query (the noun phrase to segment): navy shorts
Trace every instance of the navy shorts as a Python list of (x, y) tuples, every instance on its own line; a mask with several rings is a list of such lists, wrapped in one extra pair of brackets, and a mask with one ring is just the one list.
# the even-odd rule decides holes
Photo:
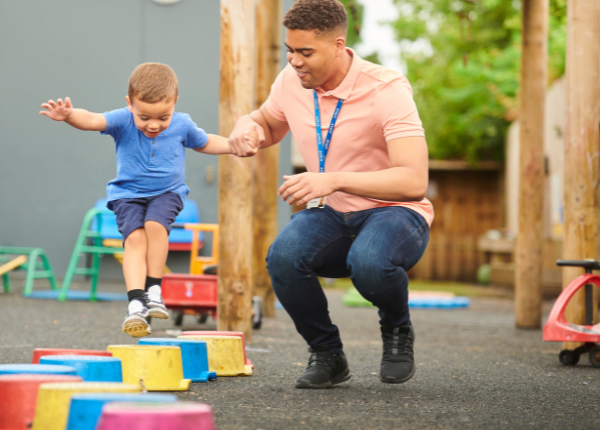
[(145, 221), (154, 221), (159, 223), (164, 226), (169, 234), (171, 230), (171, 225), (175, 220), (177, 216), (183, 208), (183, 202), (181, 197), (177, 194), (173, 192), (167, 192), (162, 194), (154, 196), (141, 198), (123, 199), (116, 200), (112, 202), (112, 210), (116, 214), (116, 218), (118, 229), (123, 238), (123, 243), (132, 232), (139, 228), (144, 228)]

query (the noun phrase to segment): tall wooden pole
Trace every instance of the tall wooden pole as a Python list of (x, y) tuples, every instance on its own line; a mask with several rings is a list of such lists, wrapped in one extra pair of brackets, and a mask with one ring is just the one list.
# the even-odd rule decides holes
[[(251, 337), (252, 297), (252, 158), (238, 158), (232, 155), (219, 156), (219, 223), (220, 227), (218, 285), (219, 292), (218, 307), (218, 330), (243, 331), (249, 343)], [(255, 0), (221, 0), (220, 82), (219, 133), (223, 136), (229, 136), (238, 118), (251, 112), (254, 107), (255, 59)]]
[[(269, 247), (277, 235), (277, 194), (279, 170), (279, 145), (274, 145), (269, 148), (259, 151), (254, 158), (253, 171), (254, 182), (253, 209), (253, 234), (254, 238), (253, 263), (254, 294), (263, 298), (263, 312), (265, 317), (275, 317), (275, 298), (265, 260)], [(271, 86), (280, 70), (281, 24), (282, 0), (258, 0), (256, 7), (256, 39), (257, 43), (256, 106), (257, 110), (266, 101), (269, 95)]]
[[(600, 111), (600, 2), (596, 0), (570, 0), (568, 4), (567, 51), (566, 69), (567, 73), (567, 117), (565, 139), (564, 178), (564, 234), (563, 257), (567, 259), (598, 259), (598, 191), (600, 138), (599, 133)], [(582, 288), (570, 301), (565, 314), (568, 321), (578, 324), (585, 324), (585, 292)], [(566, 286), (574, 278), (584, 272), (579, 268), (563, 268), (563, 285)], [(597, 321), (597, 306), (594, 305), (593, 321)], [(578, 344), (565, 343), (565, 348), (572, 349)]]
[(541, 281), (542, 275), (544, 154), (543, 142), (544, 128), (544, 109), (547, 78), (547, 52), (548, 18), (549, 11), (548, 0), (523, 0), (522, 54), (521, 58), (520, 160), (519, 207), (519, 222), (516, 253), (515, 303), (516, 325), (520, 328), (537, 328), (541, 327), (542, 305)]

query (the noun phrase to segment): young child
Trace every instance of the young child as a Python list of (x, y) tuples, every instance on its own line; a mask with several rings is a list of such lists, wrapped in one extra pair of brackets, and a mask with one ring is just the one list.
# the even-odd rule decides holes
[(123, 271), (130, 304), (121, 330), (135, 338), (151, 334), (151, 329), (146, 317), (168, 319), (168, 314), (161, 295), (161, 280), (168, 253), (168, 236), (173, 222), (182, 208), (189, 189), (185, 183), (185, 148), (209, 154), (235, 154), (239, 156), (255, 155), (258, 137), (256, 131), (248, 131), (245, 136), (246, 149), (241, 150), (230, 147), (227, 138), (214, 135), (208, 135), (193, 122), (188, 114), (174, 111), (178, 95), (178, 82), (174, 72), (168, 65), (157, 63), (146, 63), (138, 66), (130, 77), (126, 108), (119, 109), (99, 114), (80, 109), (74, 109), (69, 98), (48, 101), (40, 106), (46, 109), (39, 113), (57, 121), (63, 121), (80, 130), (98, 131), (112, 136), (116, 144), (117, 177), (107, 184), (107, 206), (116, 214), (118, 227), (124, 242)]

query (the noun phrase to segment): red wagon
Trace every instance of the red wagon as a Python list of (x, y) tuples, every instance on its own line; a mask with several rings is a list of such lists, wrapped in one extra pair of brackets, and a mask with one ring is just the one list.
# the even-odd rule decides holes
[[(217, 268), (218, 260), (218, 224), (174, 224), (173, 228), (183, 228), (194, 231), (191, 248), (190, 267), (190, 274), (164, 274), (162, 282), (162, 294), (165, 306), (173, 312), (173, 318), (175, 326), (181, 326), (185, 314), (192, 314), (196, 316), (199, 323), (205, 323), (209, 316), (216, 320), (218, 300)], [(200, 239), (199, 236), (201, 231), (213, 233), (212, 253), (210, 257), (198, 257)], [(262, 299), (256, 295), (253, 299), (253, 316), (252, 325), (255, 330), (262, 326)]]

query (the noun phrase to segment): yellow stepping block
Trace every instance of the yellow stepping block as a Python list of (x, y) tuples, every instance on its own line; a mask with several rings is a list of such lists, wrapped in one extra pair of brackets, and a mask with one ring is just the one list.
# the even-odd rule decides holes
[(183, 378), (183, 369), (181, 351), (179, 347), (170, 346), (138, 345), (111, 345), (107, 349), (115, 357), (121, 359), (123, 378), (123, 383), (139, 384), (148, 391), (184, 391), (189, 389), (191, 380)]
[(243, 344), (241, 337), (234, 336), (201, 335), (193, 336), (179, 336), (179, 338), (188, 339), (196, 339), (206, 341), (208, 354), (209, 370), (217, 372), (217, 376), (231, 376), (252, 375), (253, 370), (251, 365), (246, 365), (245, 362)]
[(74, 383), (47, 383), (40, 385), (35, 412), (33, 424), (33, 430), (64, 430), (67, 425), (71, 398), (74, 394), (83, 393), (134, 393), (142, 391), (138, 385), (118, 383), (96, 382), (76, 382)]

